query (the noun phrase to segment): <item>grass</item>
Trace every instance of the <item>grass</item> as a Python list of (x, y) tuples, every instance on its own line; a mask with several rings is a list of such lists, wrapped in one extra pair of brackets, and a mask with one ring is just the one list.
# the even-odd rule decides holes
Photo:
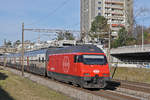
[[(123, 67), (122, 69), (122, 67), (118, 67), (115, 73), (114, 78), (115, 79), (125, 80), (137, 82), (148, 83), (150, 84), (150, 69), (140, 68), (127, 68)], [(113, 73), (114, 69), (115, 68), (111, 68), (111, 75)]]
[(63, 95), (64, 94), (57, 93), (56, 91), (50, 90), (50, 89), (46, 87), (33, 82), (29, 80), (18, 76), (13, 74), (13, 73), (7, 71), (1, 70), (0, 71), (0, 100), (72, 100), (72, 99), (68, 97)]

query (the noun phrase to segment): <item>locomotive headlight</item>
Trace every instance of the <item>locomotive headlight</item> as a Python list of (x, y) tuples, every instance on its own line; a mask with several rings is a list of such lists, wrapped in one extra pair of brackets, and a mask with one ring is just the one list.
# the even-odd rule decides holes
[(100, 73), (100, 70), (93, 70), (93, 73), (97, 74)]
[(87, 76), (91, 74), (88, 73), (84, 73), (84, 75), (88, 75)]

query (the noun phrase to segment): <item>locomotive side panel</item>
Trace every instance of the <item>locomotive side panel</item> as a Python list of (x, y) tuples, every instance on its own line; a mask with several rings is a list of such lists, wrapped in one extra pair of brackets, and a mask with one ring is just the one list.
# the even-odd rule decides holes
[(57, 79), (68, 82), (74, 82), (76, 78), (74, 77), (77, 77), (79, 75), (78, 70), (76, 65), (75, 67), (74, 59), (74, 55), (66, 54), (61, 54), (63, 55), (59, 54), (61, 55), (53, 55), (49, 56), (49, 60), (48, 69), (47, 68), (50, 77), (56, 78)]

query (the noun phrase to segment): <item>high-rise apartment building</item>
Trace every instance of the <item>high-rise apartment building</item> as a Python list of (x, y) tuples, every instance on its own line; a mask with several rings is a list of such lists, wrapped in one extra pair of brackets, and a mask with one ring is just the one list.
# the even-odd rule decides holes
[(99, 16), (103, 16), (108, 19), (108, 23), (111, 27), (112, 33), (113, 36), (117, 36), (117, 34), (120, 28), (124, 26), (125, 27), (127, 28), (132, 27), (133, 19), (133, 0), (83, 0), (79, 1), (81, 2), (81, 32), (84, 33), (88, 33), (90, 30), (92, 21), (93, 21), (95, 17), (99, 15)]

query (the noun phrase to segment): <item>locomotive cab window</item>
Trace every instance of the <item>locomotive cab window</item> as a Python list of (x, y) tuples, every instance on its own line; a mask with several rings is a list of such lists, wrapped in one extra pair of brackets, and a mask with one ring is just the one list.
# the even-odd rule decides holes
[(93, 65), (103, 65), (107, 64), (107, 60), (105, 56), (103, 55), (83, 55), (83, 62), (84, 64)]
[(75, 55), (74, 58), (74, 62), (76, 63), (83, 62), (83, 58), (82, 55)]
[(39, 62), (41, 62), (41, 58), (39, 56)]
[(44, 57), (42, 57), (42, 61), (44, 64), (45, 59), (44, 61)]

